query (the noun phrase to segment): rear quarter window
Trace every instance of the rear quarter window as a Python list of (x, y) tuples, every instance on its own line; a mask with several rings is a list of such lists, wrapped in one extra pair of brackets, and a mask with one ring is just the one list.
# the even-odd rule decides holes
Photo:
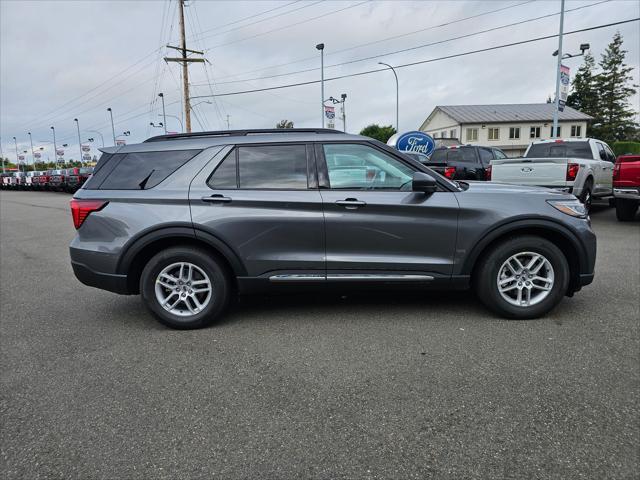
[(138, 152), (123, 154), (115, 154), (106, 159), (101, 158), (85, 188), (90, 189), (131, 190), (149, 189), (156, 186), (183, 165), (198, 154), (201, 150), (184, 150), (182, 151), (145, 152)]

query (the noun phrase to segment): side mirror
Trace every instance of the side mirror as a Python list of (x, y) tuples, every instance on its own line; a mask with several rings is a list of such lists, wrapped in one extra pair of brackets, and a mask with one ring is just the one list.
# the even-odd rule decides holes
[(421, 172), (416, 172), (413, 174), (412, 185), (412, 191), (417, 192), (422, 192), (426, 194), (434, 193), (437, 189), (437, 183), (436, 179), (429, 175), (425, 173)]

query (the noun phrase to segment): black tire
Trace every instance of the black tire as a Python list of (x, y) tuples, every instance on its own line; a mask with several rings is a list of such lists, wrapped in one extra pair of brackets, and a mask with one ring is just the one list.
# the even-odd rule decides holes
[(619, 221), (630, 221), (634, 220), (638, 206), (638, 202), (634, 200), (616, 198), (616, 216)]
[(584, 186), (579, 199), (583, 204), (588, 212), (591, 210), (592, 202), (593, 180), (589, 177), (585, 182)]
[[(512, 237), (498, 244), (485, 254), (475, 272), (473, 282), (476, 293), (480, 301), (491, 310), (503, 317), (511, 319), (533, 319), (543, 316), (551, 310), (560, 302), (567, 292), (570, 276), (570, 271), (567, 259), (560, 249), (553, 243), (541, 237), (526, 235)], [(508, 258), (520, 252), (531, 252), (543, 255), (552, 266), (554, 275), (554, 283), (547, 296), (538, 303), (530, 306), (520, 306), (514, 305), (505, 300), (499, 292), (497, 283), (499, 271)]]
[[(215, 256), (204, 250), (189, 246), (172, 247), (160, 252), (150, 259), (143, 270), (140, 281), (140, 289), (143, 301), (147, 307), (163, 325), (176, 329), (194, 329), (206, 326), (219, 319), (226, 307), (230, 296), (231, 284), (229, 277), (221, 263)], [(156, 280), (164, 268), (178, 262), (188, 262), (203, 270), (212, 282), (212, 297), (208, 304), (199, 312), (186, 317), (174, 314), (164, 309), (156, 296)]]

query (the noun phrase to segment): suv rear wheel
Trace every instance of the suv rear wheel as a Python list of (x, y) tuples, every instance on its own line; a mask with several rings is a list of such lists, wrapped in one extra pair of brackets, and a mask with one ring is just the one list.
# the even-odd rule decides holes
[(186, 246), (169, 248), (153, 256), (143, 270), (140, 282), (140, 290), (145, 304), (161, 323), (175, 329), (190, 329), (203, 327), (215, 321), (223, 313), (229, 297), (230, 285), (224, 269), (211, 254), (201, 249)]
[(566, 257), (558, 247), (544, 238), (533, 236), (512, 237), (499, 244), (488, 253), (477, 270), (474, 282), (479, 299), (489, 308), (500, 315), (514, 319), (528, 319), (540, 317), (556, 306), (564, 296), (568, 287), (570, 272)]

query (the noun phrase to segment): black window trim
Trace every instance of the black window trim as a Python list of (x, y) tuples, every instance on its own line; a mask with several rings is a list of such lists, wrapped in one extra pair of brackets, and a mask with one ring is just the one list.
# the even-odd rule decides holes
[[(232, 149), (213, 170), (207, 178), (205, 183), (209, 189), (216, 191), (300, 191), (318, 190), (318, 180), (316, 162), (313, 152), (313, 146), (312, 142), (280, 141), (282, 142), (268, 142), (250, 143), (228, 144)], [(239, 148), (244, 147), (277, 146), (297, 146), (302, 144), (305, 148), (307, 164), (307, 188), (240, 188), (239, 157)], [(209, 185), (211, 179), (221, 164), (232, 151), (234, 153), (236, 170), (236, 188), (214, 188)]]
[[(367, 146), (386, 154), (397, 160), (414, 171), (419, 171), (433, 176), (441, 189), (437, 191), (459, 192), (459, 190), (441, 180), (439, 175), (435, 174), (431, 169), (417, 161), (401, 155), (399, 151), (394, 148), (376, 141), (356, 140), (350, 139), (348, 140), (335, 140), (318, 142), (314, 142), (318, 174), (318, 184), (320, 189), (336, 191), (346, 191), (362, 192), (368, 190), (360, 189), (331, 189), (329, 181), (328, 170), (324, 154), (323, 145), (336, 144), (357, 144)], [(411, 190), (388, 189), (380, 190), (370, 190), (378, 192), (396, 192), (411, 193)]]

